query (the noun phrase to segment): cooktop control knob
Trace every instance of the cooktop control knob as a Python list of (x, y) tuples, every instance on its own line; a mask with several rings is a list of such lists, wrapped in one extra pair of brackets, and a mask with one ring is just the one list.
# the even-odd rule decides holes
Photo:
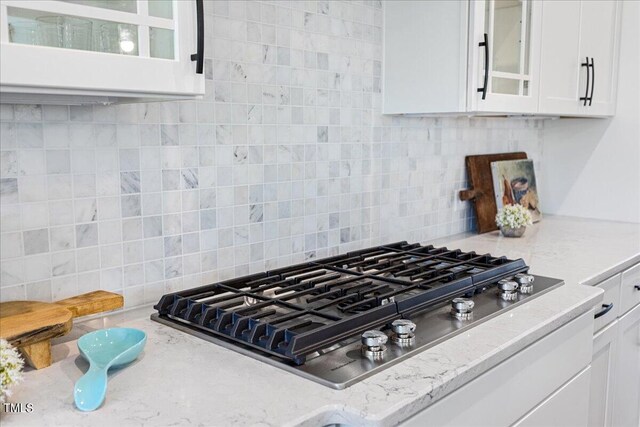
[(512, 301), (517, 299), (517, 291), (519, 286), (517, 282), (509, 279), (503, 279), (498, 281), (499, 295), (500, 298), (506, 301)]
[(361, 337), (362, 345), (362, 354), (374, 360), (378, 360), (382, 358), (387, 350), (385, 345), (388, 339), (387, 335), (381, 331), (377, 330), (370, 330), (363, 333)]
[(521, 273), (514, 275), (514, 279), (519, 285), (519, 292), (527, 294), (532, 292), (533, 288), (533, 283), (535, 279), (532, 275)]
[(453, 298), (452, 303), (451, 314), (458, 319), (462, 320), (471, 319), (473, 314), (472, 311), (475, 304), (473, 300), (466, 298)]
[(415, 336), (414, 332), (416, 328), (416, 324), (408, 319), (397, 319), (391, 323), (393, 333), (391, 337), (392, 342), (401, 346), (406, 345), (412, 345), (415, 341)]

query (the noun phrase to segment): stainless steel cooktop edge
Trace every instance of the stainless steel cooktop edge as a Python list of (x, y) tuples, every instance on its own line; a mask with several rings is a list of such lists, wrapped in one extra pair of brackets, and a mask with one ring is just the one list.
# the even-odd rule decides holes
[(443, 303), (439, 307), (417, 315), (411, 318), (418, 326), (415, 332), (415, 344), (402, 348), (389, 342), (384, 359), (377, 361), (370, 360), (360, 352), (361, 346), (359, 335), (347, 341), (339, 347), (308, 359), (304, 365), (296, 366), (225, 339), (213, 333), (189, 324), (182, 320), (161, 316), (157, 313), (151, 314), (151, 320), (161, 323), (237, 352), (334, 389), (343, 389), (419, 353), (435, 346), (448, 339), (527, 302), (564, 284), (561, 280), (535, 276), (535, 291), (530, 295), (521, 296), (518, 301), (504, 302), (497, 297), (498, 290), (494, 287), (472, 297), (475, 304), (473, 319), (459, 320), (451, 318), (449, 303)]

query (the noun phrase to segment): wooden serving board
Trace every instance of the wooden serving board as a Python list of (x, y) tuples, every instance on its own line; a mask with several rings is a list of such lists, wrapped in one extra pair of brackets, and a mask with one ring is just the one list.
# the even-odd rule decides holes
[(495, 223), (495, 218), (497, 211), (491, 168), (491, 163), (498, 161), (527, 159), (527, 154), (524, 152), (516, 152), (512, 153), (504, 153), (481, 155), (467, 156), (465, 160), (471, 188), (467, 190), (460, 191), (459, 195), (461, 201), (473, 201), (475, 209), (477, 229), (480, 234), (499, 229)]
[(49, 366), (51, 362), (50, 339), (67, 334), (71, 330), (73, 318), (121, 308), (123, 304), (123, 297), (119, 294), (103, 291), (95, 291), (52, 303), (33, 301), (13, 301), (0, 304), (0, 336), (16, 347), (20, 349), (28, 363), (34, 368), (39, 369)]

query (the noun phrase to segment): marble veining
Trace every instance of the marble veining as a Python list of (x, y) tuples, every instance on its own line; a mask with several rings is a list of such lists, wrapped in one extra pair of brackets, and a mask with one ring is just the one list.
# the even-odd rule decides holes
[(123, 194), (136, 193), (140, 193), (140, 172), (121, 172), (121, 191)]
[(181, 173), (183, 185), (183, 189), (194, 189), (198, 188), (198, 175), (196, 169), (181, 169)]
[(168, 279), (182, 275), (182, 257), (175, 257), (173, 258), (165, 258), (165, 279)]
[(60, 252), (52, 254), (51, 258), (52, 276), (61, 276), (69, 274), (75, 272), (76, 269), (74, 256), (72, 252)]
[(91, 222), (96, 221), (98, 216), (98, 212), (97, 203), (95, 199), (83, 199), (75, 202), (75, 218), (76, 222)]
[(3, 205), (5, 204), (18, 203), (18, 180), (15, 178), (4, 178), (0, 180), (0, 201)]
[(69, 249), (73, 248), (74, 238), (73, 226), (64, 226), (60, 227), (55, 227), (50, 229), (50, 247), (51, 251), (56, 251)]

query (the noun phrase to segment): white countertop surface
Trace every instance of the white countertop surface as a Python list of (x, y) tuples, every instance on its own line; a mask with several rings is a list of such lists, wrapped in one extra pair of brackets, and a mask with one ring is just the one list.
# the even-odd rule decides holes
[(499, 231), (490, 232), (481, 235), (469, 234), (442, 239), (441, 243), (449, 247), (480, 253), (490, 253), (494, 255), (505, 255), (511, 258), (523, 258), (534, 274), (563, 279), (568, 284), (578, 284), (595, 285), (614, 273), (640, 262), (640, 224), (604, 221), (554, 216), (546, 216), (540, 222), (528, 227), (523, 238), (506, 238), (501, 236)]
[[(448, 239), (447, 246), (523, 258), (530, 264), (533, 273), (564, 278), (567, 284), (362, 381), (344, 390), (334, 390), (149, 320), (149, 307), (76, 324), (71, 335), (60, 339), (54, 347), (54, 364), (47, 369), (27, 372), (24, 383), (16, 389), (11, 402), (33, 403), (33, 413), (2, 414), (2, 425), (107, 425), (111, 426), (146, 425), (319, 425), (334, 423), (381, 425), (396, 424), (468, 382), (538, 339), (590, 309), (602, 298), (602, 290), (576, 284), (597, 277), (612, 275), (614, 265), (618, 269), (640, 260), (640, 226), (636, 225), (549, 217), (530, 229), (522, 239), (504, 239), (494, 233), (466, 238)], [(139, 359), (131, 365), (110, 375), (106, 403), (96, 412), (84, 413), (75, 409), (72, 392), (74, 382), (87, 370), (87, 364), (78, 353), (75, 339), (87, 331), (116, 325), (140, 328), (148, 334), (147, 346)]]

